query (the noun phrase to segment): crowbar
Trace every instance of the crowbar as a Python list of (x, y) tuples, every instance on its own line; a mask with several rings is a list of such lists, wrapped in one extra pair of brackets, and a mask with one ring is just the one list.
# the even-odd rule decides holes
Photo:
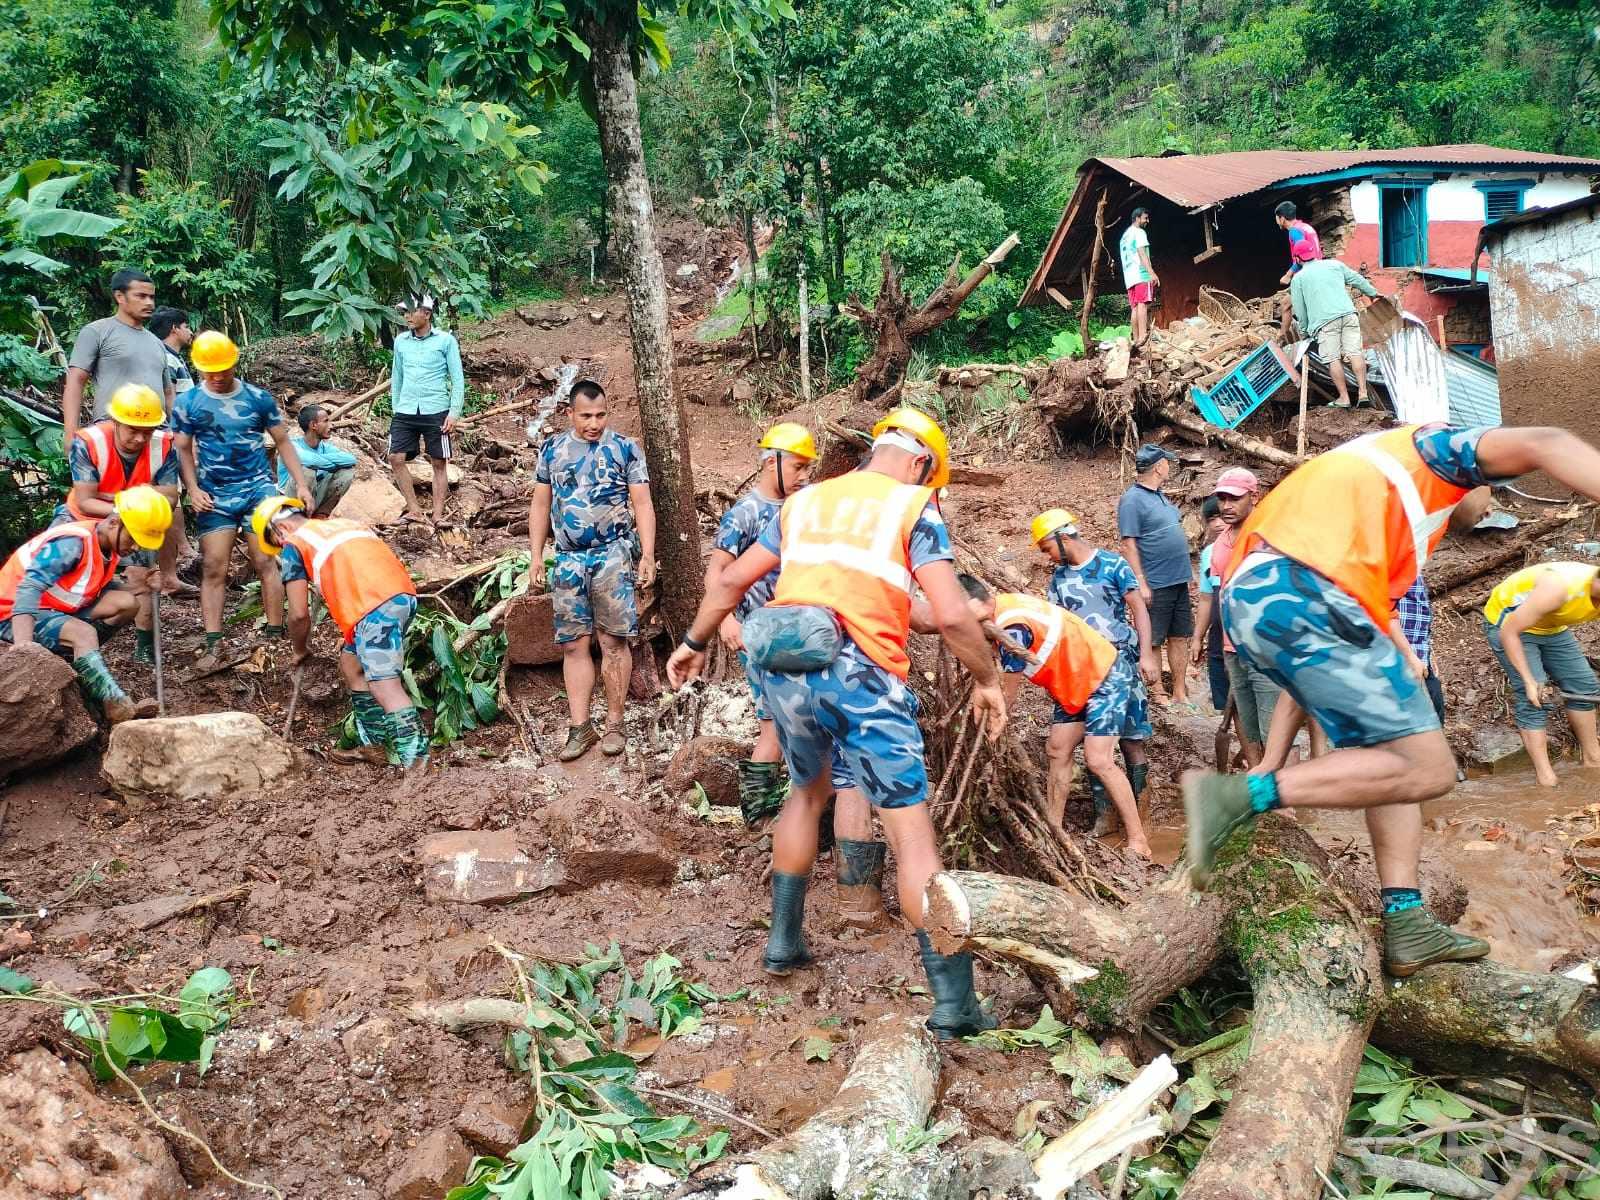
[(282, 736), (287, 741), (295, 716), (301, 690), (302, 678), (304, 668), (303, 665), (294, 670), (292, 680), (292, 692)]
[(152, 623), (155, 689), (159, 717), (165, 717), (162, 635), (161, 616), (161, 592), (158, 586), (152, 593)]

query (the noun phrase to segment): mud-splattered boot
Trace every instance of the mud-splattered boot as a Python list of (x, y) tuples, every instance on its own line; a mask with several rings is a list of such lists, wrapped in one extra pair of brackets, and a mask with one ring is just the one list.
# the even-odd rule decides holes
[(1431, 963), (1469, 961), (1485, 957), (1491, 950), (1487, 942), (1454, 931), (1437, 920), (1421, 906), (1383, 915), (1385, 968), (1390, 975), (1405, 979)]
[(1090, 835), (1096, 838), (1103, 838), (1112, 834), (1116, 827), (1116, 816), (1104, 785), (1097, 775), (1090, 774), (1089, 783), (1095, 818)]
[(407, 771), (426, 766), (428, 762), (428, 736), (422, 725), (419, 713), (413, 705), (387, 715), (389, 729), (391, 733), (391, 747), (396, 765)]
[(1182, 787), (1186, 822), (1186, 851), (1192, 883), (1201, 890), (1205, 888), (1218, 853), (1237, 829), (1250, 822), (1261, 812), (1277, 807), (1276, 778), (1272, 775), (1220, 775), (1193, 771), (1184, 776)]
[(145, 630), (136, 628), (134, 632), (135, 643), (131, 658), (133, 662), (145, 665), (154, 665), (154, 635), (152, 630)]
[(130, 700), (112, 675), (98, 650), (74, 658), (73, 665), (85, 693), (100, 703), (109, 722), (114, 725), (130, 720), (154, 715), (156, 709), (153, 701), (136, 703)]
[(886, 848), (884, 842), (838, 839), (833, 850), (836, 873), (837, 907), (840, 918), (848, 924), (865, 928), (878, 924), (884, 913), (882, 886)]
[(1148, 825), (1149, 815), (1149, 800), (1146, 795), (1149, 771), (1149, 763), (1129, 764), (1126, 769), (1141, 823)]
[(942, 956), (935, 950), (926, 932), (919, 929), (916, 933), (920, 948), (922, 962), (936, 1002), (925, 1026), (940, 1040), (969, 1036), (996, 1027), (998, 1022), (981, 1007), (974, 988), (972, 955), (968, 952)]
[(812, 960), (803, 938), (804, 901), (808, 883), (808, 876), (775, 872), (772, 877), (772, 907), (769, 937), (762, 961), (762, 967), (769, 974), (782, 977), (799, 967), (807, 966)]
[(752, 827), (779, 811), (787, 792), (787, 775), (782, 763), (762, 762), (743, 760), (738, 765), (741, 813), (747, 826)]

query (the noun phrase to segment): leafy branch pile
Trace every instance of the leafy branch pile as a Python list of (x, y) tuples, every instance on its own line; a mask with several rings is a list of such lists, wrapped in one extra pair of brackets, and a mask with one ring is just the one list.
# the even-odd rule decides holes
[(506, 1035), (505, 1050), (508, 1065), (527, 1076), (534, 1108), (528, 1123), (533, 1132), (504, 1159), (486, 1156), (474, 1159), (465, 1184), (450, 1191), (446, 1200), (597, 1200), (612, 1193), (615, 1169), (633, 1163), (684, 1173), (720, 1157), (729, 1139), (720, 1129), (702, 1139), (699, 1123), (686, 1116), (661, 1117), (646, 1101), (638, 1082), (638, 1058), (623, 1051), (632, 1028), (639, 1025), (665, 1038), (689, 1034), (702, 1023), (704, 1005), (742, 997), (743, 991), (725, 997), (683, 978), (681, 962), (666, 952), (649, 961), (637, 979), (625, 965), (615, 942), (605, 952), (588, 945), (585, 960), (574, 965), (530, 960), (501, 948), (514, 970), (523, 1026)]

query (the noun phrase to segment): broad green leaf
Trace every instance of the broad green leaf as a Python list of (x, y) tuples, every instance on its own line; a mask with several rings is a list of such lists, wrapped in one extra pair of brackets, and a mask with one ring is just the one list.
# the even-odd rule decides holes
[(1398, 1127), (1402, 1125), (1404, 1111), (1413, 1094), (1414, 1084), (1407, 1082), (1391, 1090), (1370, 1108), (1370, 1118), (1378, 1125), (1389, 1127)]
[(0, 993), (16, 995), (25, 995), (32, 992), (36, 989), (36, 983), (32, 978), (3, 965), (0, 965)]
[(805, 1039), (802, 1049), (804, 1060), (809, 1062), (814, 1061), (830, 1061), (833, 1053), (833, 1044), (830, 1038), (818, 1036), (812, 1036)]
[(208, 1071), (218, 1043), (218, 1038), (214, 1035), (205, 1037), (201, 1044), (199, 1055), (197, 1060), (199, 1072), (202, 1076)]

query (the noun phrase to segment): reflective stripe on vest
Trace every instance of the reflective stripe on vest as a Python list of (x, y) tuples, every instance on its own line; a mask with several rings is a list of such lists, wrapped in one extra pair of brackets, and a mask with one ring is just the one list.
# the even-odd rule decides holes
[[(109, 498), (130, 487), (146, 484), (153, 484), (173, 444), (173, 434), (155, 429), (146, 448), (137, 459), (131, 476), (125, 470), (122, 458), (115, 448), (113, 422), (100, 421), (78, 431), (77, 437), (83, 441), (98, 476), (96, 490), (99, 495)], [(93, 519), (78, 506), (75, 487), (68, 493), (67, 508), (78, 519)]]
[(1410, 527), (1417, 569), (1420, 573), (1437, 541), (1436, 534), (1441, 534), (1455, 506), (1432, 513), (1427, 511), (1415, 481), (1407, 469), (1399, 460), (1374, 442), (1384, 434), (1380, 431), (1363, 436), (1330, 452), (1356, 454), (1379, 470), (1394, 489)]
[(1026, 594), (1006, 593), (995, 596), (996, 622), (1002, 631), (1019, 626), (1026, 628), (1034, 635), (1034, 646), (1029, 650), (1042, 664), (1027, 671), (1024, 676), (1047, 691), (1065, 710), (1077, 713), (1108, 675), (1118, 655), (1117, 647), (1068, 610)]
[(348, 642), (360, 620), (384, 602), (399, 594), (415, 595), (415, 585), (403, 565), (373, 531), (357, 522), (340, 519), (314, 519), (305, 521), (284, 539), (301, 554), (312, 583)]
[(49, 542), (65, 538), (77, 538), (83, 543), (79, 564), (44, 591), (41, 598), (42, 606), (55, 611), (74, 613), (93, 602), (109, 583), (119, 561), (118, 554), (104, 555), (100, 550), (93, 519), (57, 526), (43, 531), (17, 549), (0, 570), (0, 619), (10, 619), (13, 614), (17, 590), (26, 572), (42, 548)]
[(780, 513), (782, 564), (773, 600), (774, 605), (816, 605), (835, 612), (853, 642), (875, 663), (903, 679), (911, 666), (905, 648), (909, 633), (911, 578), (909, 536), (933, 494), (931, 489), (904, 484), (878, 472), (862, 470), (822, 482), (789, 497)]

